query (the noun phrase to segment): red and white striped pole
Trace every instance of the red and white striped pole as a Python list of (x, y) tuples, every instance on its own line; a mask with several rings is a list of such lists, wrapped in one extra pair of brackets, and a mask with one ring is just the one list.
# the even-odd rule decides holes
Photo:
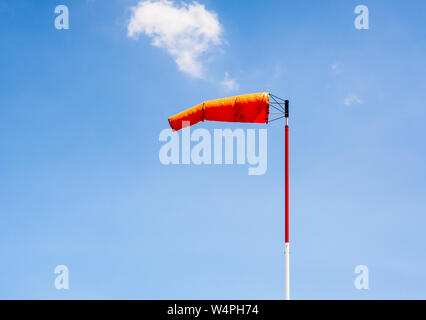
[(285, 128), (285, 249), (284, 247), (285, 253), (285, 299), (290, 301), (290, 257), (289, 234), (289, 128), (288, 124), (289, 112), (289, 101), (285, 99), (285, 117), (286, 121)]

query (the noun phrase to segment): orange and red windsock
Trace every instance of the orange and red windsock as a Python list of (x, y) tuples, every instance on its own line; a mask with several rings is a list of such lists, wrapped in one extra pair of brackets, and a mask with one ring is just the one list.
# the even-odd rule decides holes
[(204, 102), (198, 105), (180, 113), (168, 119), (171, 127), (175, 132), (185, 127), (194, 125), (199, 122), (207, 120), (208, 121), (233, 122), (248, 123), (268, 123), (269, 113), (269, 93), (257, 93), (253, 94), (249, 94), (220, 99)]

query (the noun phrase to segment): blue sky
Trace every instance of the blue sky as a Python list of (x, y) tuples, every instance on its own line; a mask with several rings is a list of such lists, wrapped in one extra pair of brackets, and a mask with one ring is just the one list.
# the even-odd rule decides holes
[[(222, 43), (199, 58), (205, 70), (203, 80), (182, 71), (165, 48), (153, 46), (150, 38), (142, 34), (135, 40), (126, 34), (134, 0), (88, 1), (57, 1), (0, 0), (0, 299), (280, 299), (284, 298), (283, 213), (284, 139), (282, 122), (268, 125), (268, 170), (264, 176), (248, 176), (245, 166), (163, 166), (158, 159), (160, 131), (168, 127), (167, 117), (207, 99), (268, 90), (291, 101), (291, 256), (292, 298), (299, 299), (426, 299), (426, 201), (425, 138), (426, 102), (426, 27), (424, 19), (426, 4), (422, 1), (244, 1), (198, 1), (220, 21)], [(63, 264), (69, 267), (70, 290), (59, 291), (54, 288), (55, 266)], [(61, 3), (69, 7), (70, 30), (56, 30), (54, 8)], [(354, 8), (360, 4), (369, 6), (370, 30), (356, 30)], [(370, 290), (355, 290), (355, 266), (368, 266)], [(265, 128), (261, 125), (232, 125), (205, 122), (203, 128)], [(230, 90), (221, 84), (226, 73), (238, 85)]]

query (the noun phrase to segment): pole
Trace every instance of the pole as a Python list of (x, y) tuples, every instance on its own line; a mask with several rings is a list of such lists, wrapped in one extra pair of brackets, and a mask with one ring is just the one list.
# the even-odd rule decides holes
[(289, 234), (289, 128), (288, 124), (289, 112), (289, 101), (285, 99), (285, 117), (286, 121), (285, 128), (285, 299), (290, 301), (290, 257)]

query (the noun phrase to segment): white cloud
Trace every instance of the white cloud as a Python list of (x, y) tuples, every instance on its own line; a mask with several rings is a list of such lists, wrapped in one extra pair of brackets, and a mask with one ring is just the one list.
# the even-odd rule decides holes
[(350, 95), (344, 99), (344, 102), (345, 106), (352, 106), (354, 104), (364, 104), (364, 101), (355, 95)]
[(281, 71), (281, 66), (280, 64), (276, 64), (275, 67), (274, 75), (273, 78), (276, 79), (280, 78), (282, 70)]
[(182, 3), (181, 5), (176, 5), (173, 1), (165, 0), (146, 0), (138, 2), (137, 6), (132, 8), (132, 13), (130, 21), (128, 25), (128, 37), (136, 38), (141, 34), (145, 34), (151, 38), (153, 45), (161, 48), (165, 48), (168, 52), (175, 60), (180, 70), (196, 78), (203, 78), (203, 65), (201, 59), (202, 55), (214, 47), (223, 43), (221, 38), (222, 28), (220, 24), (216, 13), (206, 10), (205, 6), (195, 2), (191, 4)]
[(230, 91), (234, 91), (239, 89), (239, 86), (236, 80), (231, 78), (230, 77), (228, 73), (228, 72), (225, 73), (225, 77), (224, 79), (221, 83), (221, 84), (226, 90)]
[(337, 62), (335, 64), (334, 62), (331, 66), (331, 69), (334, 74), (339, 74), (341, 71), (341, 64)]

